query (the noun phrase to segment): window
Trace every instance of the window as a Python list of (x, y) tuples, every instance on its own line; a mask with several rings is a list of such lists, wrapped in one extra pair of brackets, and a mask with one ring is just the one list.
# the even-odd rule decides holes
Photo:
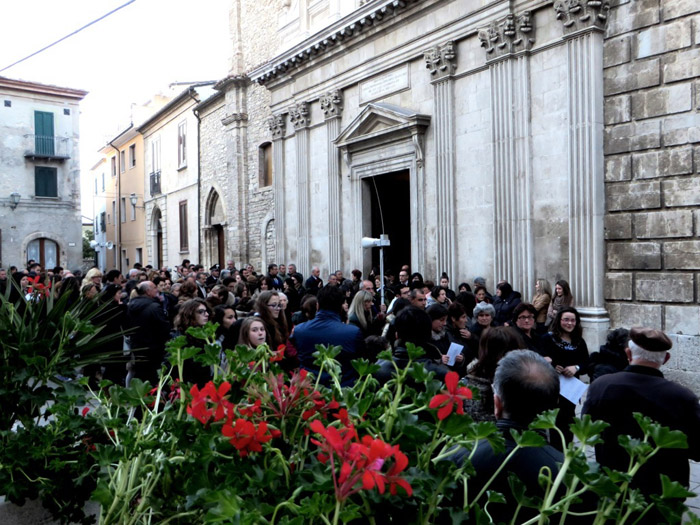
[(40, 197), (58, 197), (57, 184), (57, 169), (49, 167), (37, 166), (35, 168), (35, 196)]
[(112, 177), (116, 177), (117, 172), (116, 167), (116, 156), (112, 157), (111, 158), (111, 171)]
[(125, 197), (121, 197), (120, 206), (120, 220), (121, 224), (126, 222), (126, 199)]
[(58, 257), (59, 251), (57, 243), (47, 238), (41, 238), (30, 241), (27, 247), (27, 259), (32, 259), (40, 263), (43, 268), (52, 268), (58, 265)]
[(268, 142), (259, 147), (259, 183), (260, 187), (272, 186), (273, 181), (272, 149), (272, 144)]
[(4, 100), (4, 106), (7, 107), (11, 107), (12, 105), (12, 104), (11, 100)]
[(114, 223), (116, 223), (116, 201), (113, 200), (112, 203), (112, 216), (114, 220), (113, 224)]
[(186, 157), (186, 122), (181, 122), (178, 126), (178, 168), (186, 167), (187, 160)]
[(131, 205), (131, 221), (135, 221), (136, 215), (136, 206), (134, 203), (130, 203)]
[(104, 193), (105, 189), (105, 174), (103, 171), (102, 176), (102, 190)]
[(54, 115), (50, 112), (35, 111), (35, 153), (39, 155), (45, 155), (50, 156), (54, 155)]
[(64, 108), (63, 113), (65, 116), (69, 116), (71, 114), (71, 110), (68, 108)]
[(136, 166), (136, 146), (137, 145), (133, 144), (129, 146), (129, 167), (132, 168)]
[(95, 195), (99, 194), (98, 193), (98, 182), (97, 177), (94, 182), (94, 187)]
[(151, 146), (152, 168), (152, 173), (160, 172), (160, 141), (158, 137), (152, 141)]
[(124, 150), (120, 151), (120, 173), (124, 173), (126, 169), (126, 153)]
[(136, 260), (135, 262), (142, 264), (143, 264), (143, 249), (141, 248), (136, 248)]
[(180, 252), (188, 251), (188, 222), (187, 205), (187, 201), (181, 201), (179, 204), (179, 221), (180, 243)]
[(100, 217), (100, 226), (101, 232), (106, 232), (106, 212), (101, 212)]

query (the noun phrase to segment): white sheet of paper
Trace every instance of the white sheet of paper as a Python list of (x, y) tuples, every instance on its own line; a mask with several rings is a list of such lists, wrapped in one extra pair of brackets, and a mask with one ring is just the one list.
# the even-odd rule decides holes
[(566, 377), (562, 375), (559, 375), (560, 385), (560, 394), (573, 403), (577, 404), (589, 386), (575, 377)]
[(463, 345), (459, 345), (455, 343), (451, 343), (450, 347), (449, 347), (447, 352), (448, 358), (448, 365), (452, 367), (455, 363), (456, 358), (462, 351), (464, 347)]

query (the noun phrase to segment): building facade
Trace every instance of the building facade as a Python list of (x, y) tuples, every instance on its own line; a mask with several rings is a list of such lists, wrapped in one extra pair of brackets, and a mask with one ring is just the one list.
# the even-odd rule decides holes
[(2, 265), (23, 267), (30, 258), (38, 261), (45, 268), (59, 265), (71, 269), (82, 266), (82, 247), (80, 199), (79, 138), (79, 103), (87, 95), (86, 91), (0, 77), (0, 161), (3, 171), (0, 181), (0, 259)]
[[(247, 159), (227, 155), (228, 179), (247, 186), (247, 214), (225, 210), (225, 219), (246, 229), (251, 243), (242, 260), (294, 261), (305, 274), (313, 264), (328, 270), (359, 268), (366, 272), (377, 263), (377, 255), (361, 247), (362, 237), (388, 233), (392, 245), (385, 254), (390, 269), (406, 263), (433, 280), (445, 270), (454, 281), (485, 275), (491, 288), (505, 278), (527, 298), (533, 296), (535, 278), (566, 279), (571, 284), (591, 348), (602, 342), (609, 328), (645, 323), (671, 332), (677, 347), (671, 373), (697, 389), (700, 339), (700, 268), (698, 158), (699, 4), (685, 0), (608, 2), (431, 0), (350, 2), (318, 1), (247, 2), (234, 0), (231, 14), (246, 22), (232, 27), (233, 75), (240, 81), (226, 92), (220, 120), (245, 115), (241, 144), (247, 143)], [(260, 150), (270, 144), (272, 192), (256, 196), (266, 157)], [(253, 215), (253, 203), (274, 201), (263, 218)], [(269, 106), (249, 110), (256, 95)], [(243, 88), (243, 75), (253, 83)]]
[(182, 92), (144, 122), (138, 126), (137, 131), (142, 134), (145, 151), (144, 178), (144, 190), (146, 249), (148, 263), (158, 268), (165, 266), (172, 267), (178, 264), (184, 259), (197, 260), (200, 254), (199, 199), (199, 117), (193, 110), (200, 102), (213, 94), (213, 81), (187, 85)]

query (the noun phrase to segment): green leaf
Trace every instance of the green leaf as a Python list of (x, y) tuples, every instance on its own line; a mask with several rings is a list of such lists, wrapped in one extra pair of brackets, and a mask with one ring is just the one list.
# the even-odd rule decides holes
[(633, 458), (640, 459), (647, 456), (653, 449), (651, 445), (636, 438), (633, 438), (627, 435), (620, 435), (618, 438), (618, 442), (623, 449)]
[(418, 347), (411, 343), (406, 343), (406, 349), (410, 359), (415, 360), (426, 354), (422, 347)]
[(526, 430), (521, 433), (518, 432), (514, 429), (510, 429), (510, 432), (516, 444), (522, 447), (541, 447), (546, 445), (547, 443), (544, 437), (538, 433), (530, 430)]
[(489, 490), (488, 489), (486, 493), (487, 497), (487, 502), (490, 503), (500, 503), (505, 504), (506, 500), (505, 496), (501, 493), (496, 491)]
[(381, 351), (377, 355), (377, 360), (381, 360), (392, 361), (393, 357), (392, 351), (389, 349)]
[(570, 427), (574, 435), (583, 445), (592, 446), (602, 442), (601, 435), (604, 429), (610, 425), (603, 420), (593, 421), (590, 415), (586, 414), (581, 418), (575, 418), (573, 423)]
[(512, 472), (508, 474), (508, 482), (513, 496), (519, 505), (530, 508), (538, 508), (542, 502), (541, 498), (526, 496), (526, 487), (524, 483), (515, 473)]
[(355, 359), (351, 361), (352, 365), (358, 373), (360, 377), (373, 374), (380, 370), (381, 368), (378, 364), (370, 363), (367, 359), (361, 358), (363, 359)]
[(530, 429), (537, 430), (547, 430), (552, 429), (556, 427), (556, 420), (559, 410), (560, 409), (552, 409), (538, 414), (536, 418), (532, 422), (529, 426)]
[(681, 484), (679, 482), (673, 481), (665, 474), (661, 474), (662, 490), (661, 496), (663, 499), (676, 498), (684, 499), (697, 496), (696, 494), (688, 490)]
[(664, 449), (687, 449), (688, 447), (687, 437), (681, 430), (671, 430), (667, 427), (666, 427), (653, 423), (650, 428), (650, 435), (657, 447)]

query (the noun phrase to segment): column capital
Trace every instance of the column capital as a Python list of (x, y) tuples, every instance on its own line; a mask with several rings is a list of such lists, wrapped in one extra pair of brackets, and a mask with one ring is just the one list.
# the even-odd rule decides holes
[(286, 129), (286, 123), (284, 115), (274, 115), (268, 119), (267, 124), (268, 124), (268, 128), (271, 132), (273, 140), (278, 140), (284, 138)]
[(296, 130), (303, 129), (308, 127), (310, 123), (310, 117), (309, 112), (308, 103), (304, 102), (301, 102), (293, 106), (289, 109), (290, 121), (293, 125)]
[(453, 41), (450, 40), (438, 45), (426, 49), (423, 53), (426, 64), (426, 68), (428, 69), (433, 80), (440, 79), (446, 77), (451, 76), (456, 68), (456, 58), (457, 60), (456, 48)]
[(335, 89), (328, 92), (320, 97), (320, 104), (326, 120), (334, 118), (340, 118), (343, 110), (343, 95), (341, 89)]
[(593, 29), (604, 30), (606, 26), (610, 7), (610, 2), (607, 0), (556, 0), (553, 5), (556, 14), (556, 18), (563, 23), (565, 35), (577, 31), (589, 29)]
[(481, 43), (481, 47), (485, 48), (487, 61), (507, 55), (530, 50), (535, 41), (535, 32), (532, 13), (528, 10), (519, 14), (509, 13), (504, 19), (492, 21), (489, 26), (478, 31), (478, 37)]

